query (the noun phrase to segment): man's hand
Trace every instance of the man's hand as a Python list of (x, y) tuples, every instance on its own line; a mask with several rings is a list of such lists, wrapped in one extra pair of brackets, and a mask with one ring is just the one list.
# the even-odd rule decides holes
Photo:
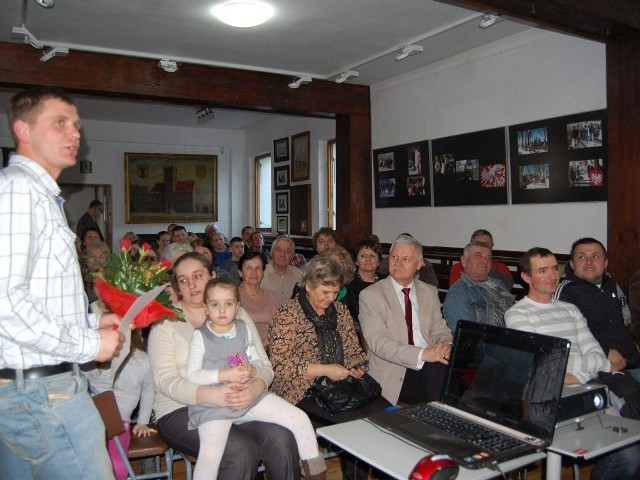
[(112, 328), (112, 326), (98, 329), (98, 332), (100, 339), (99, 351), (95, 358), (96, 361), (101, 362), (107, 361), (119, 355), (120, 351), (125, 340), (125, 338), (123, 334)]
[(614, 349), (610, 349), (607, 357), (611, 364), (610, 372), (614, 372), (622, 370), (626, 367), (627, 361), (618, 351)]
[(572, 374), (568, 373), (566, 375), (565, 373), (564, 383), (567, 384), (578, 384), (582, 383)]
[(422, 360), (425, 362), (439, 362), (448, 365), (450, 356), (451, 349), (451, 345), (446, 342), (440, 342), (442, 343), (432, 344), (428, 346), (423, 351)]
[(101, 315), (100, 314), (98, 328), (102, 329), (112, 327), (117, 327), (120, 325), (122, 318), (118, 315), (114, 313), (105, 313)]

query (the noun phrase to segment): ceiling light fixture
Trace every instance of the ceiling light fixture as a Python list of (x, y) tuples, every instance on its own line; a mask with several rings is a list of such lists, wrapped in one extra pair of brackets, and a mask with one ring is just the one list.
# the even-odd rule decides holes
[(479, 28), (485, 29), (491, 26), (496, 23), (497, 17), (498, 16), (488, 13), (486, 13), (481, 16), (481, 19), (479, 23)]
[(43, 43), (39, 40), (28, 30), (24, 24), (20, 27), (12, 27), (12, 35), (15, 39), (23, 35), (23, 42), (30, 44), (34, 48), (39, 50), (44, 47)]
[(423, 47), (419, 45), (411, 44), (413, 45), (408, 45), (400, 47), (397, 54), (395, 58), (396, 61), (401, 61), (412, 55), (418, 54), (423, 52)]
[(179, 64), (175, 61), (167, 59), (161, 59), (158, 63), (158, 67), (166, 72), (170, 73), (174, 73), (178, 70)]
[(292, 89), (296, 89), (300, 87), (301, 85), (310, 83), (312, 80), (312, 76), (302, 75), (294, 78), (294, 81), (288, 84), (288, 87)]
[(54, 5), (54, 0), (36, 0), (36, 2), (45, 8), (52, 8)]
[(51, 59), (56, 56), (66, 57), (69, 52), (68, 48), (59, 46), (53, 46), (40, 57), (40, 62), (45, 62)]
[(222, 3), (211, 8), (211, 13), (222, 22), (233, 27), (244, 28), (254, 27), (264, 23), (273, 16), (274, 10), (272, 6), (266, 3), (255, 0), (234, 0)]
[(208, 106), (199, 109), (195, 114), (198, 120), (198, 122), (203, 122), (214, 118), (215, 117), (215, 113), (212, 107)]
[(359, 72), (352, 70), (348, 70), (339, 74), (335, 80), (334, 79), (335, 83), (340, 84), (345, 82), (348, 78), (353, 77), (357, 77), (359, 76)]

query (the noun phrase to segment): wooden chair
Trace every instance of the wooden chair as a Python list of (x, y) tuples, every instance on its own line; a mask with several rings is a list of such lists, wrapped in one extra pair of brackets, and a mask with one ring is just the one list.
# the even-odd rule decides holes
[[(92, 397), (105, 426), (107, 436), (107, 440), (113, 440), (127, 469), (130, 480), (146, 480), (162, 478), (173, 480), (173, 460), (184, 460), (186, 467), (186, 480), (191, 480), (192, 474), (191, 464), (182, 454), (175, 452), (165, 443), (157, 432), (147, 437), (137, 437), (132, 435), (129, 448), (126, 452), (118, 437), (125, 430), (113, 391), (108, 390)], [(130, 460), (148, 458), (155, 457), (155, 473), (136, 474), (131, 465)], [(161, 469), (161, 456), (165, 456), (165, 470)]]

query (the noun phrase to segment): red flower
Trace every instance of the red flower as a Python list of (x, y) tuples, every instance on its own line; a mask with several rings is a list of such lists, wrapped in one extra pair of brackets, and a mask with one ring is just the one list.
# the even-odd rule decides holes
[(161, 265), (166, 268), (170, 268), (172, 265), (171, 261), (166, 258), (162, 258), (160, 262)]
[(146, 242), (142, 244), (142, 250), (147, 251), (151, 249), (152, 247), (151, 245)]
[(128, 251), (131, 247), (131, 241), (127, 239), (121, 239), (120, 242), (120, 246), (124, 249)]

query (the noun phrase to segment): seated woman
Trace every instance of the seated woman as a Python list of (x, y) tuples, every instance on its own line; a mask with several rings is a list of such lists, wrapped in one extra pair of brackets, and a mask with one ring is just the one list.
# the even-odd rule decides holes
[(96, 302), (98, 298), (94, 290), (95, 273), (101, 270), (104, 266), (110, 253), (110, 250), (107, 244), (98, 240), (97, 242), (89, 243), (85, 248), (81, 260), (83, 267), (83, 276), (85, 291), (88, 298), (89, 304)]
[[(271, 364), (261, 345), (255, 344), (264, 365), (252, 381), (242, 384), (225, 384), (212, 387), (190, 383), (186, 378), (186, 369), (189, 343), (193, 330), (203, 325), (206, 318), (203, 301), (204, 287), (213, 276), (211, 263), (201, 254), (190, 252), (177, 259), (173, 265), (172, 280), (175, 289), (180, 292), (182, 299), (177, 305), (184, 313), (186, 321), (165, 320), (153, 326), (149, 339), (148, 350), (156, 388), (155, 410), (160, 433), (167, 444), (179, 451), (196, 457), (199, 449), (199, 439), (197, 430), (188, 430), (188, 406), (207, 403), (237, 409), (245, 408), (253, 403), (267, 388), (273, 376)], [(231, 427), (217, 479), (235, 479), (254, 480), (259, 463), (262, 459), (271, 478), (282, 479), (300, 479), (300, 467), (295, 438), (286, 428), (269, 423), (251, 422)], [(247, 313), (240, 309), (238, 316), (243, 318), (255, 336), (258, 335), (254, 325)]]
[(268, 346), (268, 330), (279, 303), (278, 297), (273, 291), (259, 287), (264, 275), (264, 258), (261, 253), (250, 251), (241, 256), (238, 264), (239, 274), (242, 280), (239, 290), (241, 306), (249, 313), (257, 328), (265, 348)]
[[(298, 295), (279, 307), (269, 330), (269, 342), (275, 375), (271, 390), (305, 411), (317, 426), (328, 425), (351, 420), (383, 409), (391, 405), (381, 397), (370, 404), (360, 409), (333, 415), (319, 406), (314, 399), (308, 397), (308, 392), (317, 377), (327, 376), (332, 380), (342, 380), (350, 376), (358, 378), (363, 376), (366, 370), (366, 356), (361, 349), (348, 308), (335, 300), (344, 282), (344, 275), (342, 266), (328, 256), (319, 256), (310, 261), (302, 280), (302, 288)], [(341, 458), (345, 477), (354, 471), (354, 464), (346, 465), (353, 459), (345, 455)], [(368, 466), (358, 466), (356, 477), (366, 479)]]

